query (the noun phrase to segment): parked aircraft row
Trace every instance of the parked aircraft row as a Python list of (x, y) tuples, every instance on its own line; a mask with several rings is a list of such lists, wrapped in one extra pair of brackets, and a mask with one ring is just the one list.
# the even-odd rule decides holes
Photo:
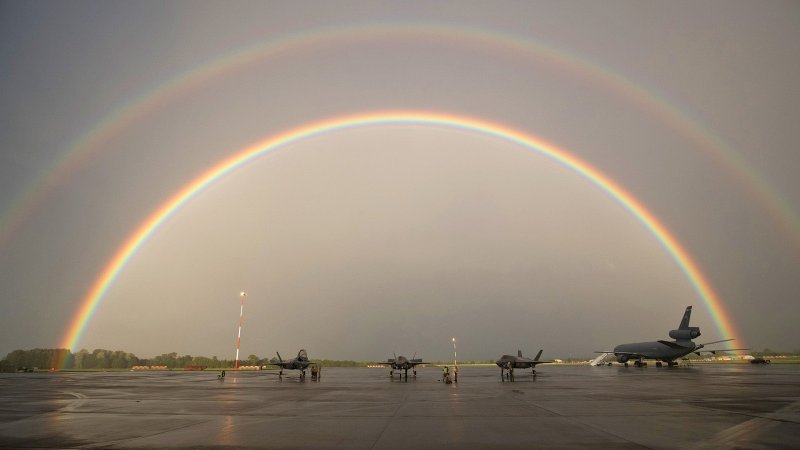
[[(695, 344), (693, 340), (701, 335), (699, 327), (690, 327), (689, 323), (691, 318), (692, 306), (687, 306), (678, 328), (670, 331), (669, 335), (674, 341), (662, 340), (622, 344), (609, 351), (596, 351), (604, 356), (613, 354), (618, 362), (628, 366), (628, 361), (633, 360), (637, 367), (646, 366), (645, 359), (656, 360), (656, 366), (661, 368), (662, 362), (671, 367), (677, 365), (676, 360), (692, 353), (699, 355), (703, 352), (708, 352), (714, 354), (718, 351), (736, 351), (749, 349), (714, 349), (702, 350), (708, 345), (729, 341), (734, 339), (728, 339), (699, 344)], [(513, 369), (532, 369), (532, 375), (536, 375), (536, 365), (554, 362), (540, 360), (543, 350), (539, 351), (534, 359), (522, 357), (522, 351), (518, 349), (517, 356), (509, 355), (503, 355), (495, 362), (501, 369), (501, 380), (507, 377), (513, 381)], [(416, 366), (428, 364), (421, 359), (411, 358), (396, 355), (385, 362), (374, 363), (389, 366), (391, 378), (395, 371), (404, 371), (400, 374), (401, 380), (404, 374), (407, 381), (409, 369), (416, 378)], [(278, 352), (278, 360), (270, 361), (271, 365), (279, 366), (281, 376), (284, 369), (301, 370), (301, 378), (305, 378), (305, 370), (316, 363), (309, 361), (306, 350), (302, 349), (298, 353), (297, 357), (284, 361)]]

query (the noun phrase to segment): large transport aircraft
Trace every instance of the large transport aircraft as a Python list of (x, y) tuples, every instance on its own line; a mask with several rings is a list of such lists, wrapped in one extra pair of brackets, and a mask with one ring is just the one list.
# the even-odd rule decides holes
[(618, 362), (628, 366), (628, 361), (633, 360), (636, 367), (647, 366), (643, 359), (651, 359), (656, 360), (656, 366), (661, 367), (663, 362), (671, 367), (679, 364), (675, 361), (693, 352), (699, 356), (702, 351), (714, 354), (719, 351), (726, 351), (747, 350), (749, 349), (730, 349), (700, 350), (707, 345), (730, 341), (734, 339), (728, 339), (698, 344), (691, 341), (701, 335), (699, 327), (690, 327), (689, 323), (693, 306), (688, 305), (678, 328), (670, 331), (669, 335), (674, 341), (661, 340), (648, 342), (630, 343), (616, 346), (613, 351), (596, 351), (595, 353), (613, 354)]
[[(409, 359), (402, 355), (398, 356), (395, 354), (395, 358), (390, 358), (385, 362), (379, 362), (374, 364), (379, 364), (389, 366), (390, 370), (390, 377), (393, 377), (394, 370), (404, 371), (406, 381), (408, 378), (408, 371), (413, 370), (413, 376), (416, 377), (416, 366), (419, 365), (431, 364), (426, 362), (421, 359), (416, 359), (413, 357)], [(401, 380), (404, 374), (400, 373)]]

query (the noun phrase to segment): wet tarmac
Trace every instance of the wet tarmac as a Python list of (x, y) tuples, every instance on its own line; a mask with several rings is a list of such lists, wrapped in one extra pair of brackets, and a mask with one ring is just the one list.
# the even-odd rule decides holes
[(321, 382), (302, 381), (294, 374), (280, 380), (273, 371), (236, 373), (229, 370), (221, 382), (215, 372), (145, 372), (0, 374), (0, 448), (15, 448), (505, 448), (800, 448), (800, 365), (710, 365), (670, 368), (636, 368), (541, 365), (536, 379), (517, 369), (515, 383), (501, 382), (497, 367), (462, 367), (457, 385), (443, 385), (439, 368), (420, 369), (416, 379), (390, 381), (386, 369), (323, 369)]

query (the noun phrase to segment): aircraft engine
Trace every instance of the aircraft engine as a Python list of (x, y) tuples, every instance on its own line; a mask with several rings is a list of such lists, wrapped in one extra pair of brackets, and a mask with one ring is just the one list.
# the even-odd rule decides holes
[(617, 355), (616, 358), (619, 363), (624, 363), (628, 362), (629, 358), (629, 356), (627, 355)]
[(678, 329), (669, 331), (669, 336), (674, 339), (679, 340), (690, 340), (698, 337), (701, 335), (699, 327), (690, 327), (686, 329)]

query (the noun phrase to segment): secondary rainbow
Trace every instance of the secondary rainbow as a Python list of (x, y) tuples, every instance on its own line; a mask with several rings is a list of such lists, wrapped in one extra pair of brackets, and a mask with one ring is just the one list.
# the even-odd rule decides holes
[(244, 68), (256, 62), (300, 52), (380, 40), (447, 42), (476, 49), (487, 48), (491, 53), (509, 52), (513, 56), (531, 57), (549, 66), (583, 78), (630, 101), (703, 149), (740, 182), (758, 205), (766, 209), (769, 216), (796, 248), (800, 251), (800, 218), (786, 199), (762, 177), (735, 151), (719, 137), (701, 126), (664, 97), (608, 68), (545, 42), (534, 41), (495, 30), (462, 27), (440, 23), (409, 23), (399, 22), (312, 29), (237, 48), (179, 74), (121, 104), (74, 141), (64, 153), (32, 178), (27, 187), (13, 199), (8, 210), (0, 212), (0, 248), (4, 245), (39, 205), (54, 186), (59, 186), (67, 176), (77, 171), (81, 163), (103, 148), (103, 144), (109, 142), (141, 118), (147, 116), (175, 98), (202, 88), (205, 83)]
[(61, 347), (74, 350), (100, 301), (130, 260), (154, 232), (183, 206), (216, 181), (260, 157), (294, 143), (328, 133), (369, 126), (413, 125), (452, 128), (486, 135), (517, 144), (546, 156), (571, 169), (607, 193), (634, 216), (660, 243), (685, 275), (706, 306), (723, 338), (736, 338), (735, 327), (708, 280), (686, 250), (664, 225), (638, 200), (605, 174), (571, 153), (541, 139), (490, 121), (458, 115), (421, 111), (382, 111), (336, 117), (307, 124), (271, 137), (241, 150), (210, 168), (187, 184), (163, 203), (126, 239), (103, 269), (82, 301), (62, 341)]

